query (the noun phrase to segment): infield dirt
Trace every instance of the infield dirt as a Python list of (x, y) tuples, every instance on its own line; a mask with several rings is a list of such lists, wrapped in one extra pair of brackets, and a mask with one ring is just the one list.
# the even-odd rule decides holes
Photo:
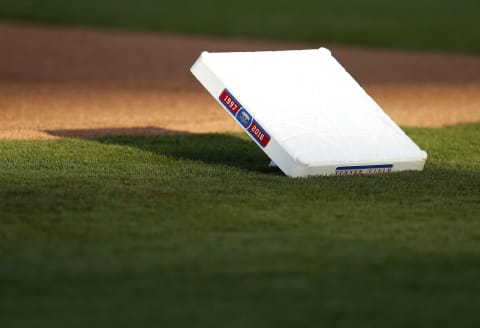
[(0, 23), (0, 139), (40, 139), (60, 137), (93, 137), (110, 134), (151, 135), (236, 131), (240, 129), (190, 74), (189, 68), (202, 51), (241, 51), (316, 48), (325, 45), (367, 91), (399, 125), (434, 127), (480, 121), (480, 56), (455, 55), (366, 49), (329, 45), (219, 39), (159, 34), (144, 34), (116, 31), (100, 31), (81, 28), (64, 28), (6, 23)]

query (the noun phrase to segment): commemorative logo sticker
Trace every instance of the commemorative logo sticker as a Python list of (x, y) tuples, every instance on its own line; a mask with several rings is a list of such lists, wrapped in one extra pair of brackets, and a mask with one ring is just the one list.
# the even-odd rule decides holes
[(236, 119), (248, 132), (257, 142), (261, 147), (266, 147), (271, 139), (269, 135), (253, 117), (236, 99), (227, 89), (224, 89), (220, 95), (219, 99), (222, 104)]

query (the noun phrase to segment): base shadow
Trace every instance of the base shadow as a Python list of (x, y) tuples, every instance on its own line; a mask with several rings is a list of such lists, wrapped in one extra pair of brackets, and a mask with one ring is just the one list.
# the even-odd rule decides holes
[(278, 168), (269, 166), (270, 160), (254, 143), (246, 137), (229, 133), (221, 134), (217, 133), (193, 134), (187, 132), (153, 127), (144, 128), (116, 128), (94, 129), (50, 130), (45, 132), (53, 136), (85, 139), (101, 143), (133, 147), (154, 153), (173, 157), (177, 159), (199, 161), (209, 164), (218, 165), (224, 165), (250, 171), (271, 174), (282, 174)]

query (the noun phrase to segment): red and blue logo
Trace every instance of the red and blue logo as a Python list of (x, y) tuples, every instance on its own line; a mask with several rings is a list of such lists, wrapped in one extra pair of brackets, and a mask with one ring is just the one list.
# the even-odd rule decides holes
[(224, 89), (222, 93), (220, 94), (219, 99), (223, 105), (237, 120), (260, 145), (260, 146), (265, 147), (267, 146), (271, 138), (268, 134), (253, 117), (236, 99), (227, 89)]

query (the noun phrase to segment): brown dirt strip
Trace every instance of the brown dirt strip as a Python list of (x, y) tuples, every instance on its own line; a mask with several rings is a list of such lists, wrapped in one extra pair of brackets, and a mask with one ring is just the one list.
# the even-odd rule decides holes
[[(201, 133), (208, 132), (240, 131), (240, 129), (190, 74), (189, 68), (202, 51), (234, 51), (314, 48), (326, 45), (252, 41), (106, 31), (75, 28), (58, 28), (0, 22), (0, 139), (52, 138), (60, 136), (90, 137), (108, 134), (159, 135), (183, 132)], [(327, 45), (336, 57), (396, 122), (402, 125), (433, 127), (480, 121), (480, 56), (450, 55), (365, 49)]]

